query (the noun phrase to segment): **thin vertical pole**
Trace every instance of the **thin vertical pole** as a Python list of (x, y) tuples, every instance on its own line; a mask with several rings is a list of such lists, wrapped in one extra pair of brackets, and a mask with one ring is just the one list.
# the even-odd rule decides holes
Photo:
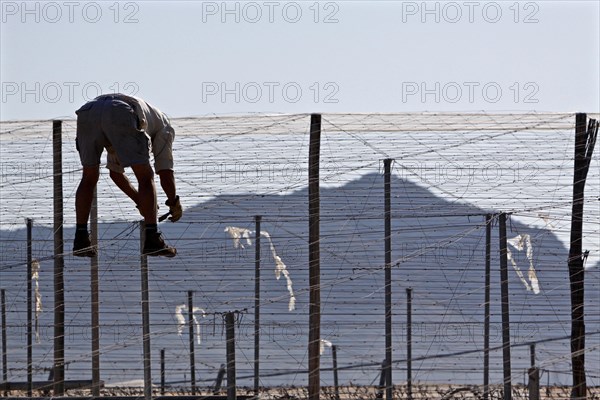
[(412, 288), (406, 288), (407, 304), (407, 395), (408, 400), (413, 400), (412, 391)]
[(535, 343), (531, 344), (530, 345), (530, 367), (535, 367)]
[(260, 358), (260, 275), (261, 253), (260, 241), (261, 235), (260, 236), (261, 228), (261, 216), (256, 215), (255, 218), (255, 293), (254, 316), (254, 394), (257, 399), (259, 395), (259, 384), (260, 366), (259, 362)]
[(378, 388), (376, 395), (376, 399), (383, 399), (385, 390), (385, 382), (386, 378), (385, 373), (386, 368), (387, 360), (383, 359), (381, 366), (380, 378)]
[(491, 232), (492, 216), (488, 213), (485, 218), (486, 230), (485, 257), (485, 283), (484, 306), (484, 344), (483, 387), (484, 391), (483, 396), (483, 400), (489, 400), (489, 358), (490, 336), (490, 296), (491, 274)]
[(502, 212), (499, 217), (500, 251), (501, 294), (502, 331), (503, 353), (504, 400), (512, 400), (511, 370), (511, 358), (510, 335), (509, 306), (509, 291), (508, 276), (507, 253), (506, 220), (506, 214)]
[(226, 344), (227, 366), (227, 400), (236, 400), (236, 382), (235, 359), (235, 333), (234, 316), (233, 312), (228, 312), (226, 315)]
[(570, 283), (571, 311), (571, 353), (572, 375), (573, 384), (571, 394), (571, 399), (585, 399), (587, 390), (585, 367), (585, 360), (584, 287), (584, 265), (582, 253), (584, 194), (586, 179), (597, 136), (598, 126), (597, 121), (591, 120), (589, 128), (586, 127), (587, 115), (583, 113), (576, 113), (575, 132), (574, 167), (573, 196), (571, 219), (570, 248), (569, 252), (568, 265)]
[(385, 357), (386, 363), (385, 367), (386, 393), (386, 400), (393, 400), (392, 365), (392, 286), (391, 263), (391, 167), (392, 159), (384, 159), (384, 226), (385, 268)]
[(188, 323), (189, 335), (190, 367), (191, 391), (192, 395), (196, 395), (196, 387), (195, 364), (195, 360), (194, 337), (194, 328), (193, 301), (193, 291), (189, 290), (187, 294), (188, 300)]
[(309, 359), (308, 384), (308, 400), (319, 400), (320, 394), (320, 272), (320, 208), (319, 169), (321, 126), (321, 114), (312, 114), (310, 128), (308, 185), (309, 199), (309, 315), (309, 332), (308, 355)]
[(332, 349), (333, 369), (334, 391), (335, 396), (335, 400), (340, 400), (339, 387), (338, 374), (337, 353), (337, 347), (336, 345), (332, 345)]
[(3, 382), (8, 382), (8, 374), (7, 351), (7, 338), (6, 315), (6, 306), (5, 289), (1, 289), (0, 292), (1, 314), (2, 330), (2, 374)]
[(54, 364), (53, 368), (54, 374), (54, 380), (53, 384), (54, 396), (64, 396), (64, 386), (65, 373), (64, 368), (64, 316), (65, 312), (64, 297), (64, 251), (63, 228), (64, 219), (63, 206), (62, 140), (62, 121), (54, 119), (53, 124), (53, 209), (54, 219), (53, 223), (54, 237)]
[(148, 275), (148, 267), (147, 256), (143, 254), (144, 243), (145, 239), (145, 223), (142, 219), (140, 222), (140, 246), (141, 278), (142, 315), (143, 343), (143, 356), (144, 378), (144, 394), (146, 400), (151, 400), (152, 396), (151, 364), (150, 343), (149, 300)]
[(164, 348), (160, 350), (160, 379), (161, 395), (165, 395), (165, 350)]
[(29, 218), (26, 219), (27, 233), (27, 394), (30, 398), (33, 392), (32, 367), (32, 351), (33, 347), (32, 342), (33, 335), (32, 314), (33, 293), (32, 292), (32, 232), (33, 220)]
[[(98, 252), (91, 259), (90, 263), (91, 299), (91, 336), (92, 357), (91, 361), (92, 371), (92, 396), (96, 397), (100, 397), (100, 341), (99, 318), (99, 282), (98, 259)], [(90, 218), (91, 242), (93, 247), (99, 250), (98, 243), (98, 219), (97, 196), (97, 189), (94, 190)]]
[(530, 367), (528, 373), (529, 378), (528, 383), (529, 400), (540, 400), (540, 376), (539, 369), (535, 365), (535, 344), (530, 344)]
[(215, 381), (215, 385), (213, 390), (213, 394), (218, 395), (221, 389), (223, 379), (226, 373), (226, 364), (221, 364), (220, 368), (218, 372), (217, 377)]

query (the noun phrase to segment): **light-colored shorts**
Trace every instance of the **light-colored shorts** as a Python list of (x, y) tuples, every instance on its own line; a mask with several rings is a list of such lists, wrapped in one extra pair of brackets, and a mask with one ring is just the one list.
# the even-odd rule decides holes
[(132, 107), (124, 101), (104, 96), (102, 99), (90, 101), (77, 110), (77, 125), (76, 142), (80, 157), (83, 166), (96, 166), (100, 164), (103, 149), (111, 147), (116, 154), (116, 161), (113, 156), (111, 162), (117, 161), (122, 168), (133, 165), (149, 163), (151, 141), (148, 135), (139, 128), (139, 121)]

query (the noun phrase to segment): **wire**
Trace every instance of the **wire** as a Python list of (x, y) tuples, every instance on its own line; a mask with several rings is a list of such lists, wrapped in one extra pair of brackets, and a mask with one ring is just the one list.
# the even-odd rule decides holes
[[(345, 383), (372, 384), (376, 380), (384, 353), (383, 181), (381, 159), (392, 158), (393, 334), (395, 369), (403, 369), (406, 330), (404, 288), (413, 287), (413, 377), (421, 382), (480, 384), (483, 361), (484, 215), (506, 212), (511, 216), (510, 236), (529, 234), (533, 245), (533, 263), (539, 279), (540, 294), (529, 292), (514, 271), (509, 271), (513, 380), (529, 366), (528, 344), (535, 343), (538, 366), (553, 371), (552, 384), (563, 383), (562, 373), (570, 372), (570, 292), (567, 259), (570, 242), (575, 116), (571, 113), (369, 113), (323, 115), (321, 145), (321, 276), (322, 337), (336, 344)], [(174, 146), (176, 179), (184, 210), (182, 221), (159, 225), (167, 241), (179, 249), (176, 259), (150, 259), (151, 338), (153, 353), (166, 349), (168, 382), (185, 385), (184, 375), (189, 373), (188, 334), (178, 335), (175, 310), (193, 289), (195, 305), (206, 310), (206, 318), (199, 318), (202, 343), (196, 347), (199, 382), (212, 382), (225, 357), (223, 324), (218, 317), (232, 310), (247, 312), (254, 306), (254, 248), (237, 248), (224, 230), (228, 225), (253, 230), (253, 217), (259, 215), (281, 261), (288, 267), (296, 299), (296, 311), (288, 311), (289, 294), (284, 280), (275, 279), (275, 262), (268, 245), (261, 249), (261, 386), (304, 385), (306, 380), (308, 326), (308, 238), (307, 185), (309, 114), (255, 115), (172, 119), (177, 134)], [(63, 174), (53, 174), (51, 121), (0, 122), (0, 287), (6, 291), (9, 380), (26, 380), (26, 289), (27, 244), (24, 227), (26, 217), (34, 220), (32, 252), (41, 265), (40, 286), (44, 309), (40, 319), (41, 343), (34, 345), (33, 371), (38, 380), (53, 365), (53, 260), (61, 256), (65, 263), (65, 330), (67, 379), (89, 377), (91, 305), (88, 260), (71, 256), (75, 193), (81, 169), (74, 143), (75, 121), (66, 119), (63, 123)], [(98, 187), (102, 380), (115, 383), (142, 377), (138, 213), (131, 201), (116, 189), (103, 170)], [(589, 250), (585, 297), (587, 384), (600, 386), (600, 308), (600, 209), (600, 161), (595, 152), (586, 183), (583, 227), (584, 249)], [(501, 382), (498, 252), (496, 232), (492, 233), (492, 262), (490, 362), (491, 382)], [(239, 382), (252, 379), (254, 333), (251, 315), (236, 327)], [(54, 178), (63, 180), (65, 252), (55, 255), (52, 186)], [(513, 251), (514, 260), (524, 273), (530, 264), (525, 252)], [(328, 376), (322, 376), (323, 385), (331, 384)], [(159, 189), (159, 205), (165, 201)]]

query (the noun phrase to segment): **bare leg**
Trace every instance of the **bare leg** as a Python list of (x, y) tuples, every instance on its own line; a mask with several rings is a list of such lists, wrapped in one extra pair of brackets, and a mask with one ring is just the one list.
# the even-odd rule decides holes
[(133, 200), (136, 205), (138, 204), (138, 191), (133, 187), (131, 183), (127, 177), (124, 173), (120, 173), (110, 170), (110, 176), (113, 181), (129, 198)]
[(76, 199), (75, 203), (76, 209), (76, 224), (87, 224), (90, 214), (94, 191), (96, 187), (99, 177), (99, 166), (88, 167), (84, 166), (82, 178), (76, 192)]
[(165, 244), (161, 234), (157, 229), (157, 204), (153, 170), (148, 162), (145, 164), (131, 165), (138, 181), (138, 206), (146, 222), (145, 240), (143, 253), (152, 256), (159, 256), (174, 257), (177, 253), (176, 249)]
[(91, 246), (87, 225), (90, 213), (94, 192), (99, 176), (99, 166), (87, 167), (84, 166), (81, 180), (77, 190), (75, 203), (76, 209), (76, 217), (77, 229), (76, 227), (73, 249), (73, 255), (81, 257), (92, 257), (97, 255), (97, 249)]
[(144, 217), (146, 224), (157, 224), (157, 209), (156, 190), (154, 182), (154, 173), (149, 163), (143, 164), (132, 165), (131, 167), (138, 181), (138, 206), (141, 213)]

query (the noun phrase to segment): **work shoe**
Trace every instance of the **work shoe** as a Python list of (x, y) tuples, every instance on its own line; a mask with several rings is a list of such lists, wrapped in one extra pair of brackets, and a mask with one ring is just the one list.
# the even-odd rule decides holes
[(74, 241), (73, 250), (73, 255), (80, 257), (92, 257), (97, 256), (97, 249), (91, 245), (90, 238), (88, 232), (76, 232)]
[(156, 256), (175, 257), (177, 253), (176, 248), (168, 246), (164, 241), (160, 232), (148, 232), (147, 230), (143, 251), (143, 255), (150, 256)]

